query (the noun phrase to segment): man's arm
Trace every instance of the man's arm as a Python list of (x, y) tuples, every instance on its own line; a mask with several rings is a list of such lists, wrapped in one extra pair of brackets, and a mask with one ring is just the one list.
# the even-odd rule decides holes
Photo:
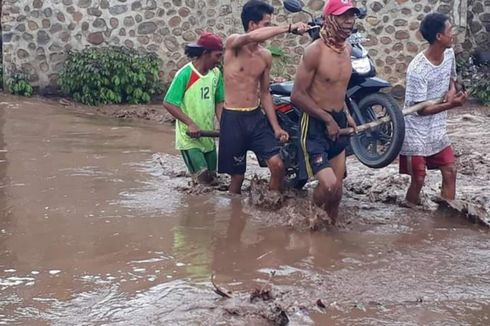
[(188, 126), (188, 132), (191, 137), (198, 137), (199, 133), (199, 128), (190, 117), (185, 114), (180, 108), (172, 104), (165, 101), (164, 101), (163, 105), (166, 110), (174, 117)]
[(199, 129), (192, 119), (188, 116), (180, 109), (183, 104), (183, 100), (187, 83), (189, 78), (189, 74), (181, 71), (174, 78), (165, 96), (163, 103), (164, 108), (174, 117), (188, 126), (188, 134), (192, 137), (199, 137)]
[(291, 101), (303, 111), (316, 118), (326, 122), (330, 123), (333, 118), (326, 111), (322, 110), (312, 97), (309, 95), (308, 90), (312, 83), (318, 66), (321, 53), (321, 49), (315, 44), (309, 46), (306, 48), (301, 61), (297, 69), (293, 90), (291, 96)]
[(308, 30), (309, 26), (304, 23), (300, 22), (295, 24), (280, 26), (275, 26), (265, 27), (259, 28), (253, 31), (248, 32), (244, 34), (237, 34), (231, 35), (226, 39), (225, 47), (229, 49), (242, 47), (250, 43), (260, 43), (264, 42), (273, 37), (281, 34), (294, 31), (296, 33), (302, 34)]
[(269, 87), (270, 85), (270, 71), (272, 63), (272, 56), (267, 50), (267, 58), (266, 56), (267, 63), (266, 67), (261, 77), (260, 82), (260, 96), (261, 104), (271, 125), (275, 135), (278, 139), (282, 141), (286, 141), (289, 137), (287, 133), (281, 127), (278, 122), (277, 116), (273, 106), (272, 96), (271, 96)]
[(355, 121), (350, 113), (349, 109), (348, 108), (346, 103), (344, 101), (344, 111), (346, 115), (348, 126), (349, 126), (354, 129), (354, 132), (357, 133), (357, 125)]
[(219, 73), (218, 82), (216, 90), (214, 100), (215, 98), (215, 111), (216, 117), (219, 123), (221, 119), (221, 115), (223, 110), (224, 104), (225, 95), (224, 92), (224, 84), (222, 72), (220, 71)]
[(419, 111), (418, 114), (422, 116), (432, 115), (461, 106), (464, 104), (468, 95), (465, 91), (460, 91), (456, 94), (456, 84), (454, 80), (451, 80), (449, 89), (444, 101), (444, 102), (437, 104), (429, 106)]
[(222, 113), (223, 111), (224, 103), (222, 102), (215, 104), (215, 114), (219, 124), (219, 121), (220, 123)]

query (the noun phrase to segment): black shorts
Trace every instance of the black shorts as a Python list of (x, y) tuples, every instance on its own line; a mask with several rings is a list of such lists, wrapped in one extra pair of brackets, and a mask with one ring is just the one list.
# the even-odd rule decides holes
[(275, 137), (273, 131), (266, 117), (260, 108), (250, 111), (238, 111), (228, 110), (225, 108), (222, 113), (220, 124), (220, 131), (218, 161), (218, 172), (233, 175), (241, 175), (245, 174), (246, 168), (246, 154), (248, 150), (253, 151), (259, 160), (266, 160), (279, 153), (280, 145), (279, 141)]
[[(305, 113), (304, 112), (301, 121), (300, 119), (301, 141), (301, 145), (305, 155), (306, 167), (309, 178), (315, 175), (321, 170), (330, 167), (330, 160), (343, 152), (349, 143), (349, 136), (340, 136), (335, 142), (328, 137), (327, 127), (324, 121), (312, 117)], [(341, 129), (347, 127), (347, 117), (344, 111), (339, 112), (334, 112), (330, 113)]]

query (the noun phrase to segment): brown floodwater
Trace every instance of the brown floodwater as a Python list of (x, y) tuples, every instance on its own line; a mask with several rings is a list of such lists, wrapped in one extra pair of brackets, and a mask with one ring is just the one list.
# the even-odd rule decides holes
[[(388, 204), (366, 203), (346, 193), (342, 206), (346, 226), (315, 232), (299, 231), (279, 223), (282, 213), (252, 207), (246, 195), (238, 199), (218, 190), (202, 194), (181, 190), (188, 187), (188, 179), (181, 176), (185, 168), (173, 145), (173, 130), (168, 126), (139, 122), (124, 122), (71, 110), (41, 99), (21, 99), (0, 94), (0, 324), (9, 325), (268, 325), (273, 309), (284, 311), (291, 325), (490, 325), (490, 243), (488, 230), (443, 211), (411, 210)], [(258, 287), (270, 289), (271, 300), (249, 302), (250, 292)], [(214, 293), (210, 278), (213, 273), (218, 286), (231, 292), (232, 298), (226, 299)]]

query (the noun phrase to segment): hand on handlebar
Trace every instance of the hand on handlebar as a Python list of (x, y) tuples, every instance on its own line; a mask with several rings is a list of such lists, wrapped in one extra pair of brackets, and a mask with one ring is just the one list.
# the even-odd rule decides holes
[(301, 22), (297, 22), (299, 23), (290, 24), (289, 27), (289, 32), (293, 34), (300, 35), (302, 35), (307, 32), (311, 28), (308, 24)]

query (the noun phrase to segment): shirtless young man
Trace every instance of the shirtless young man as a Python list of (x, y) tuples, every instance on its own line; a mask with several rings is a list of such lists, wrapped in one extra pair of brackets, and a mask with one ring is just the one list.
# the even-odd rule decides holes
[(291, 100), (304, 112), (301, 121), (301, 142), (305, 156), (306, 164), (309, 176), (314, 176), (320, 181), (313, 194), (313, 200), (316, 205), (323, 207), (334, 222), (337, 217), (339, 205), (342, 197), (342, 182), (345, 172), (345, 149), (348, 144), (348, 137), (339, 135), (339, 128), (344, 128), (348, 125), (355, 127), (355, 123), (345, 109), (344, 101), (349, 80), (352, 72), (351, 59), (351, 47), (346, 41), (353, 29), (356, 15), (360, 13), (358, 9), (353, 6), (351, 0), (329, 0), (324, 9), (325, 22), (321, 30), (321, 37), (313, 42), (306, 48), (295, 79)]
[[(220, 131), (218, 165), (218, 172), (231, 175), (230, 193), (240, 194), (246, 168), (246, 156), (247, 150), (253, 151), (258, 158), (266, 161), (271, 173), (270, 190), (279, 191), (285, 171), (283, 163), (279, 155), (279, 141), (286, 142), (289, 134), (280, 127), (273, 107), (272, 98), (269, 92), (270, 72), (272, 61), (272, 54), (260, 44), (275, 36), (294, 31), (302, 34), (310, 28), (304, 23), (299, 23), (282, 26), (271, 26), (271, 17), (274, 10), (272, 6), (265, 2), (258, 0), (249, 0), (243, 7), (241, 15), (242, 22), (246, 33), (230, 35), (225, 42), (224, 65), (225, 105), (220, 122)], [(265, 116), (261, 109), (265, 110)]]

